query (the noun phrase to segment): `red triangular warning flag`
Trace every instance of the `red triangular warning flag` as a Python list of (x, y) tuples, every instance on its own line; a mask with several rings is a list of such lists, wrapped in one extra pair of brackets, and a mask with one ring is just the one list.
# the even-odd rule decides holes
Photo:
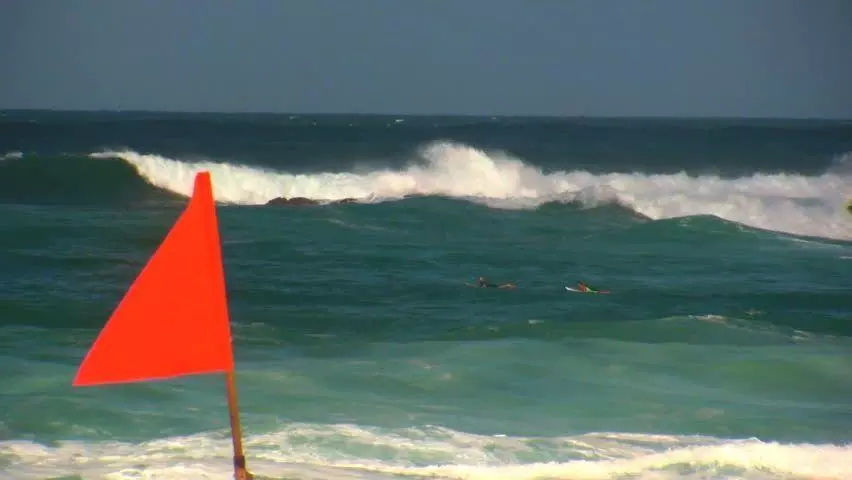
[(209, 172), (199, 172), (195, 179), (193, 195), (187, 207), (119, 304), (82, 363), (72, 385), (77, 386), (157, 380), (186, 375), (234, 371), (228, 310), (216, 212)]

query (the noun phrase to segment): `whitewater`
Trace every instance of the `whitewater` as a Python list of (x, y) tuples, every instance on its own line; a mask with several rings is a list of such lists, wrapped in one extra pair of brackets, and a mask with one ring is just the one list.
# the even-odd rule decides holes
[[(267, 477), (320, 480), (326, 478), (372, 480), (395, 478), (437, 478), (449, 480), (519, 480), (552, 479), (581, 480), (632, 479), (650, 480), (728, 478), (751, 480), (786, 478), (817, 480), (839, 480), (852, 478), (852, 466), (848, 461), (852, 447), (827, 445), (790, 445), (751, 439), (734, 441), (709, 437), (610, 433), (591, 433), (575, 437), (551, 438), (529, 438), (500, 435), (487, 436), (467, 434), (438, 427), (384, 431), (352, 425), (297, 425), (284, 431), (248, 437), (244, 446), (251, 452), (253, 469)], [(137, 444), (119, 443), (87, 444), (67, 441), (53, 448), (26, 442), (0, 442), (0, 453), (16, 457), (27, 468), (12, 477), (21, 480), (36, 480), (84, 466), (88, 475), (118, 480), (145, 479), (181, 480), (190, 478), (230, 480), (231, 445), (226, 432), (220, 434), (170, 438)], [(572, 458), (561, 461), (534, 461), (548, 457)]]
[(711, 215), (749, 227), (797, 235), (852, 241), (852, 217), (846, 210), (846, 203), (852, 199), (852, 175), (848, 166), (852, 161), (852, 154), (840, 155), (830, 170), (818, 176), (795, 174), (756, 174), (740, 178), (725, 178), (715, 175), (621, 173), (595, 174), (583, 171), (556, 171), (548, 173), (504, 152), (490, 152), (454, 142), (434, 142), (421, 149), (410, 165), (403, 169), (337, 173), (290, 174), (271, 169), (224, 162), (188, 162), (153, 154), (144, 154), (130, 150), (96, 152), (89, 156), (98, 159), (118, 158), (132, 165), (145, 180), (154, 186), (185, 196), (190, 195), (194, 176), (200, 170), (211, 171), (216, 198), (221, 202), (244, 205), (261, 205), (276, 197), (304, 197), (320, 201), (332, 201), (350, 198), (369, 203), (400, 199), (412, 195), (443, 196), (479, 202), (495, 208), (528, 209), (550, 202), (578, 203), (586, 207), (616, 203), (652, 220), (702, 215)]

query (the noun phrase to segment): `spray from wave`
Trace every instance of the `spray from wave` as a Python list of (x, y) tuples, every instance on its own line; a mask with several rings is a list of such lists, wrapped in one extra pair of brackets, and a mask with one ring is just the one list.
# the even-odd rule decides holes
[(295, 175), (242, 165), (210, 162), (192, 163), (129, 151), (108, 151), (91, 154), (92, 158), (120, 158), (134, 167), (142, 177), (155, 186), (183, 195), (190, 195), (195, 173), (200, 170), (211, 170), (216, 196), (221, 202), (248, 205), (263, 204), (276, 197), (305, 197), (321, 201), (331, 201), (352, 198), (367, 202), (397, 199), (410, 195), (445, 196), (470, 200), (501, 208), (533, 208), (551, 201), (578, 202), (588, 207), (615, 202), (653, 220), (698, 215), (712, 215), (759, 229), (844, 240), (852, 239), (852, 217), (845, 210), (845, 204), (852, 195), (852, 175), (846, 174), (842, 155), (833, 169), (819, 176), (806, 176), (791, 174), (757, 174), (732, 180), (710, 175), (619, 173), (597, 175), (583, 171), (561, 171), (549, 173), (502, 152), (487, 152), (465, 145), (449, 142), (435, 142), (422, 149), (414, 163), (401, 170), (377, 170), (364, 173), (320, 173)]

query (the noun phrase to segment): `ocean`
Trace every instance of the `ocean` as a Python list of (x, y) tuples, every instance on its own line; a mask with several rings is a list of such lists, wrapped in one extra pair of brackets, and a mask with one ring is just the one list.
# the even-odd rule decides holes
[[(222, 375), (201, 375), (156, 382), (80, 388), (71, 387), (77, 368), (112, 311), (186, 205), (196, 171), (210, 170), (218, 209), (236, 364), (236, 376), (248, 467), (258, 479), (750, 479), (852, 479), (852, 216), (845, 206), (852, 197), (852, 122), (811, 121), (218, 114), (5, 111), (0, 114), (0, 476), (5, 479), (233, 479), (225, 386)], [(313, 199), (317, 205), (264, 205), (277, 197)], [(515, 289), (470, 288), (479, 276)], [(610, 294), (569, 292), (581, 280)]]

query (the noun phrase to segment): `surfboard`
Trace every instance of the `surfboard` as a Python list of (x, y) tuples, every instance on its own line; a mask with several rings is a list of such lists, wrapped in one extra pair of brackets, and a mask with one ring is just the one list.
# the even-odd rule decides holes
[(565, 289), (568, 291), (579, 293), (600, 294), (607, 294), (611, 293), (607, 290), (595, 291), (584, 291), (566, 286), (565, 285)]
[[(489, 287), (487, 288), (500, 289), (514, 289), (518, 287), (514, 284), (512, 283), (508, 283), (506, 284), (502, 284), (495, 287)], [(465, 283), (466, 286), (474, 288), (485, 288), (475, 284)]]

